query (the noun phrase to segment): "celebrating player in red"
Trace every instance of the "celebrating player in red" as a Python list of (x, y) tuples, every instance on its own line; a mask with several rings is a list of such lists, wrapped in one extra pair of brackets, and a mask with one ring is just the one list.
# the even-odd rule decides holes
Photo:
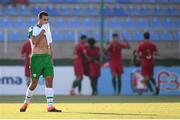
[(87, 38), (84, 34), (83, 36), (82, 34), (81, 39), (77, 45), (75, 46), (74, 53), (75, 56), (74, 61), (74, 70), (76, 78), (75, 79), (73, 82), (72, 86), (72, 90), (70, 92), (71, 95), (76, 95), (74, 90), (75, 90), (76, 87), (78, 87), (78, 91), (80, 95), (81, 93), (81, 82), (83, 78), (84, 70), (84, 61), (86, 50), (86, 40)]
[[(128, 41), (124, 40), (126, 39), (122, 40), (125, 42), (123, 42), (119, 40), (119, 35), (115, 33), (112, 36), (112, 41), (108, 44), (107, 48), (109, 52), (110, 59), (109, 61), (112, 77), (112, 81), (115, 95), (118, 94), (118, 96), (121, 92), (121, 76), (123, 72), (123, 68), (122, 57), (121, 53), (122, 49), (130, 49), (130, 45), (129, 45)], [(116, 78), (118, 79), (117, 84), (116, 83)]]
[[(142, 74), (144, 78), (144, 82), (147, 86), (150, 91), (153, 92), (153, 87), (152, 89), (151, 82), (155, 87), (156, 85), (156, 82), (154, 78), (153, 79), (154, 67), (154, 55), (157, 55), (158, 53), (157, 47), (154, 43), (150, 41), (150, 34), (149, 32), (145, 32), (144, 35), (144, 41), (138, 44), (137, 51), (140, 57), (141, 63), (141, 74)], [(156, 91), (153, 93), (158, 94), (159, 91), (157, 87), (156, 87)]]
[(27, 82), (27, 86), (29, 86), (30, 80), (30, 67), (29, 69), (30, 65), (30, 61), (31, 49), (31, 45), (29, 40), (27, 40), (27, 41), (23, 43), (21, 50), (21, 56), (24, 57), (25, 57), (25, 75)]
[(88, 61), (88, 75), (91, 81), (92, 95), (96, 95), (98, 94), (97, 87), (98, 82), (98, 78), (100, 75), (100, 51), (99, 47), (95, 46), (96, 40), (93, 38), (89, 38), (88, 41), (87, 53), (86, 53)]

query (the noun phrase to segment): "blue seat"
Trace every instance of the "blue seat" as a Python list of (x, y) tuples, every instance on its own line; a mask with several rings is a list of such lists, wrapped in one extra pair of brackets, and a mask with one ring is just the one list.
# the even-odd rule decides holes
[(161, 6), (156, 6), (156, 8), (154, 10), (154, 14), (158, 16), (168, 16), (168, 10), (164, 8), (161, 8)]
[(4, 32), (2, 31), (0, 31), (0, 41), (3, 41), (4, 39)]
[(117, 9), (117, 7), (113, 9), (115, 15), (118, 16), (123, 16), (127, 15), (124, 9), (119, 7)]
[(30, 27), (33, 26), (37, 24), (37, 18), (36, 20), (33, 16), (32, 18), (27, 19), (25, 23), (27, 24), (25, 25)]
[[(160, 3), (168, 3), (170, 1), (168, 0), (158, 0), (155, 2)], [(174, 0), (169, 0), (172, 1)]]
[(16, 8), (11, 5), (8, 5), (8, 6), (3, 9), (5, 10), (3, 10), (5, 15), (9, 15), (16, 16), (17, 14), (18, 13)]
[(129, 41), (132, 41), (133, 40), (132, 35), (132, 33), (127, 31), (123, 32), (121, 32), (120, 35)]
[(116, 0), (117, 2), (122, 3), (130, 3), (130, 0)]
[(24, 20), (20, 17), (16, 18), (13, 22), (13, 27), (18, 28), (24, 28), (28, 27), (28, 26)]
[(135, 40), (138, 41), (143, 40), (143, 33), (141, 32), (136, 32), (134, 36)]
[(83, 20), (82, 21), (82, 26), (85, 28), (94, 28), (95, 26), (92, 20), (93, 19), (87, 18)]
[(39, 12), (44, 11), (41, 7), (42, 6), (36, 6), (38, 5), (34, 6), (33, 6), (31, 10), (34, 15), (37, 15)]
[(13, 41), (23, 41), (27, 39), (28, 38), (27, 33), (27, 32), (13, 31), (10, 33), (9, 32), (9, 36), (8, 40)]
[(63, 32), (57, 31), (52, 31), (52, 37), (54, 41), (64, 41), (65, 40)]
[(133, 19), (127, 18), (126, 18), (124, 22), (124, 28), (135, 28), (135, 23)]
[(143, 3), (143, 0), (130, 0), (131, 3)]
[(133, 5), (129, 5), (127, 10), (127, 14), (131, 16), (135, 16), (140, 15), (140, 13), (138, 9), (138, 8)]
[(175, 26), (178, 28), (180, 28), (180, 19), (176, 19), (175, 22)]
[(58, 16), (58, 13), (56, 8), (52, 5), (48, 5), (46, 9), (46, 12), (51, 16)]
[(61, 15), (67, 16), (72, 15), (72, 9), (71, 9), (66, 6), (60, 6), (60, 8), (58, 10), (58, 14)]
[(180, 0), (171, 0), (173, 1), (169, 1), (175, 3), (180, 4)]
[(145, 0), (142, 2), (147, 3), (156, 3), (158, 1), (154, 0)]
[(69, 9), (69, 14), (73, 16), (73, 15), (80, 16), (84, 16), (89, 14), (89, 12), (87, 8), (86, 9), (81, 7), (79, 5), (74, 8), (72, 9)]
[(30, 3), (48, 3), (50, 1), (48, 0), (29, 0)]
[(85, 15), (96, 16), (100, 14), (100, 9), (92, 5), (91, 5), (86, 9), (88, 10), (86, 10), (88, 14)]
[(168, 11), (169, 15), (173, 16), (177, 16), (180, 15), (179, 11), (173, 6), (170, 6), (168, 9)]
[(18, 15), (27, 16), (33, 15), (32, 14), (32, 13), (28, 7), (24, 5), (22, 5), (18, 7)]
[(106, 7), (103, 9), (103, 15), (108, 16), (113, 16), (114, 15), (114, 11), (110, 8)]
[(143, 5), (139, 10), (139, 12), (142, 13), (140, 14), (145, 16), (148, 15), (153, 15), (153, 10), (147, 6), (145, 5)]
[(149, 25), (148, 21), (144, 19), (139, 19), (141, 20), (136, 21), (136, 24), (137, 28), (145, 29), (149, 27)]
[(4, 17), (1, 21), (0, 19), (0, 28), (8, 28), (12, 27), (12, 22), (9, 20), (11, 19), (9, 19), (5, 17), (5, 19)]
[(175, 27), (174, 24), (173, 20), (169, 18), (168, 19), (167, 17), (163, 23), (164, 28), (170, 29)]
[(155, 32), (150, 32), (150, 39), (154, 41), (158, 41), (159, 39), (159, 34), (158, 33), (154, 31)]
[(71, 20), (70, 18), (69, 24), (69, 28), (78, 28), (82, 27), (80, 23), (80, 22), (81, 21), (76, 18), (72, 18)]
[(67, 32), (66, 32), (65, 36), (65, 40), (70, 41), (74, 41), (75, 39), (75, 33), (73, 31), (69, 31)]
[(59, 18), (57, 21), (57, 26), (60, 28), (67, 28), (68, 26), (67, 21), (66, 21), (63, 19)]
[(157, 28), (155, 29), (160, 28), (162, 27), (161, 22), (159, 19), (155, 18), (154, 18), (150, 21), (150, 26), (153, 28)]
[(110, 19), (108, 27), (109, 26), (111, 28), (120, 28), (124, 27), (122, 21), (119, 20), (115, 18), (111, 18), (113, 19)]
[(173, 40), (173, 36), (172, 33), (168, 32), (161, 32), (160, 35), (160, 40), (164, 41), (169, 40)]

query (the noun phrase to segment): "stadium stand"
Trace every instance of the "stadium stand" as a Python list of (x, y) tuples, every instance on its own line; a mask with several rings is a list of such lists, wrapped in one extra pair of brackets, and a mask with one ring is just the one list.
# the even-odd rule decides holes
[[(86, 34), (90, 37), (94, 37), (98, 40), (100, 40), (100, 23), (101, 25), (100, 16), (100, 0), (29, 0), (29, 5), (17, 5), (15, 6), (11, 4), (10, 0), (1, 0), (0, 3), (0, 40), (2, 44), (6, 35), (7, 37), (7, 42), (16, 42), (20, 44), (27, 39), (27, 31), (30, 26), (36, 24), (37, 20), (36, 18), (38, 13), (43, 10), (48, 12), (51, 17), (50, 18), (51, 28), (53, 32), (53, 40), (59, 44), (66, 42), (70, 43), (71, 49), (74, 44), (74, 41), (79, 39), (77, 38), (82, 34)], [(111, 36), (112, 32), (117, 32), (125, 37), (132, 42), (137, 42), (143, 39), (142, 33), (145, 31), (150, 31), (153, 40), (159, 42), (175, 42), (180, 41), (179, 33), (180, 29), (180, 0), (105, 0), (105, 6), (103, 10), (105, 31), (106, 31), (104, 37), (105, 41), (109, 40)], [(57, 58), (61, 58), (61, 56), (57, 56)], [(13, 50), (17, 52), (19, 50)]]

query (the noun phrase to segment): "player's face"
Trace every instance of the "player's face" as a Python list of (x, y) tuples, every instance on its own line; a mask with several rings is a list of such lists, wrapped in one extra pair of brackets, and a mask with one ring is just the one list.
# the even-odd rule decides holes
[(48, 22), (48, 16), (41, 16), (43, 17), (39, 19), (41, 25), (42, 24), (43, 26), (43, 24), (47, 24)]
[(85, 39), (80, 40), (83, 41), (81, 42), (85, 44), (87, 40)]
[(118, 42), (119, 38), (120, 37), (113, 37), (113, 42)]

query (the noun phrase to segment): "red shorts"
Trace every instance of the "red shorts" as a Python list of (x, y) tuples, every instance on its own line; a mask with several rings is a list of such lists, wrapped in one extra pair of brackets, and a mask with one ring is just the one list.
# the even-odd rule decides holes
[(144, 77), (147, 76), (152, 76), (154, 72), (154, 65), (152, 64), (142, 64), (141, 67), (141, 73)]
[(99, 77), (100, 75), (100, 64), (94, 63), (89, 63), (89, 76), (92, 77)]
[(29, 61), (26, 61), (25, 66), (25, 75), (26, 77), (30, 77), (30, 67), (29, 69), (30, 65)]
[(114, 63), (116, 62), (110, 62), (110, 67), (112, 76), (116, 75), (114, 74), (122, 75), (123, 71), (123, 68), (122, 63), (118, 62)]
[(77, 60), (75, 60), (74, 63), (74, 71), (76, 76), (78, 76), (82, 77), (84, 73), (83, 63), (81, 61)]

